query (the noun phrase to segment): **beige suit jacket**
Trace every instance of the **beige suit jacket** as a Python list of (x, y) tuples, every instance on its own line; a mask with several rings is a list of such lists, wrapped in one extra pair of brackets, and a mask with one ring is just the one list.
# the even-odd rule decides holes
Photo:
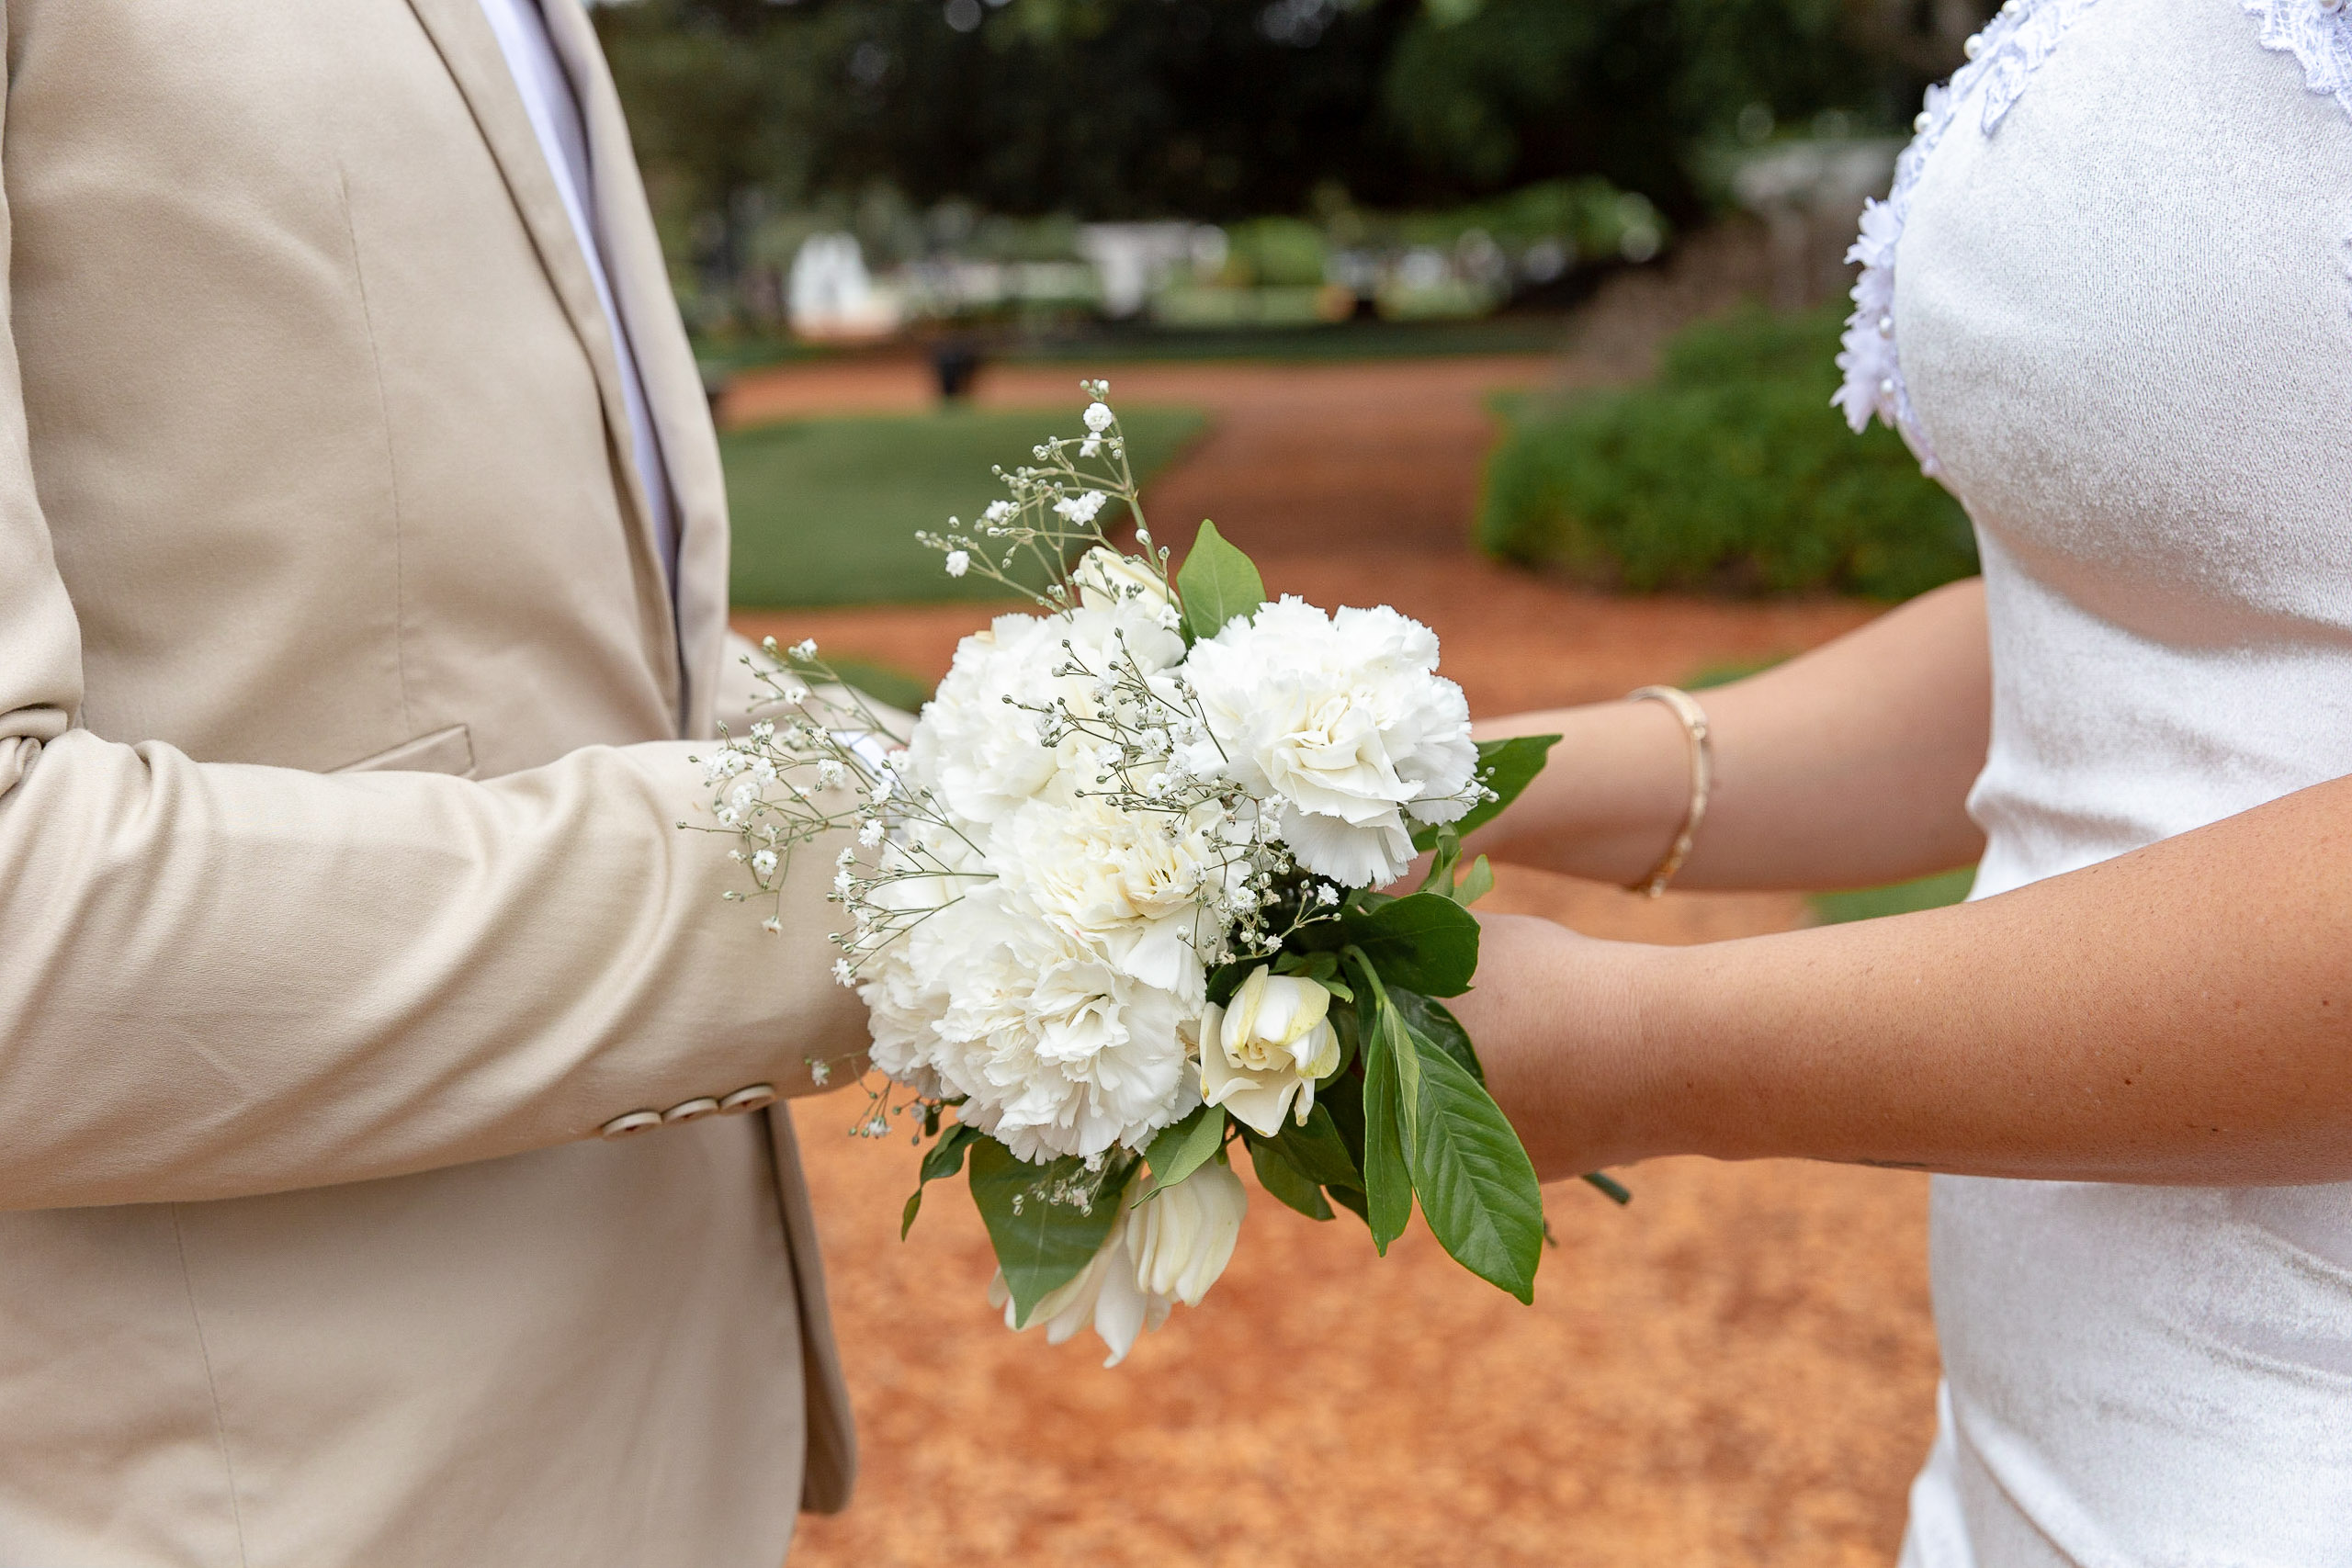
[(738, 875), (718, 837), (677, 831), (699, 794), (687, 757), (720, 705), (728, 542), (718, 452), (611, 90), (579, 0), (546, 0), (587, 118), (613, 284), (669, 462), (683, 535), (674, 614), (632, 456), (614, 354), (584, 261), (479, 0), (0, 0), (8, 75), (0, 141), (6, 306), (0, 378), (0, 1564), (759, 1564), (780, 1557), (797, 1506), (840, 1506), (854, 1454), (797, 1158), (783, 1115), (714, 1117), (611, 1143), (606, 1122), (765, 1083), (805, 1093), (808, 1061), (863, 1044), (857, 1003), (829, 980), (824, 853), (794, 873), (780, 941), (718, 894)]

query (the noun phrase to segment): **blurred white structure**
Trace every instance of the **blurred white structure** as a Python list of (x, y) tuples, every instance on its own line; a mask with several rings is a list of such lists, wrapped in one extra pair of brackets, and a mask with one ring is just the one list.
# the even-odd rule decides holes
[(1779, 308), (1802, 308), (1839, 290), (1846, 280), (1842, 256), (1866, 198), (1885, 193), (1901, 143), (1893, 140), (1823, 138), (1786, 143), (1748, 157), (1732, 173), (1731, 187), (1739, 203), (1766, 222), (1772, 257), (1772, 303)]
[(830, 341), (867, 339), (888, 335), (899, 327), (900, 314), (895, 299), (876, 288), (865, 264), (857, 240), (848, 233), (820, 233), (803, 242), (792, 263), (787, 282), (787, 309), (792, 332), (803, 338)]
[(1079, 251), (1100, 275), (1102, 309), (1114, 320), (1136, 316), (1178, 265), (1215, 267), (1225, 260), (1225, 237), (1222, 231), (1177, 222), (1086, 224), (1080, 229)]

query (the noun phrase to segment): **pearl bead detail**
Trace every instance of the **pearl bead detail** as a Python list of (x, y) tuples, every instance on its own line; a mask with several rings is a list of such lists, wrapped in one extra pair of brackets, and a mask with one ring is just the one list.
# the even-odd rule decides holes
[(1963, 47), (1963, 52), (1966, 59), (1973, 61), (1979, 57), (1983, 49), (1981, 36), (1971, 36), (1966, 41)]
[(1893, 337), (1895, 323), (1890, 314), (1883, 314), (1877, 319), (1876, 329), (1882, 337)]

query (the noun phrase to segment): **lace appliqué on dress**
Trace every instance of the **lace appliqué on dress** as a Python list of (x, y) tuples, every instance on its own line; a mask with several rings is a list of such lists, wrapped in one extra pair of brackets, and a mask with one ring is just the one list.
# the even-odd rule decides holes
[(2304, 68), (2308, 88), (2315, 94), (2332, 96), (2352, 115), (2352, 8), (2339, 0), (2332, 6), (2324, 0), (2243, 0), (2243, 9), (2259, 23), (2259, 40), (2265, 48), (2292, 54)]
[[(1850, 295), (1855, 302), (1836, 362), (1844, 380), (1833, 400), (1858, 434), (1874, 414), (1899, 432), (1930, 477), (1941, 468), (1910, 403), (1900, 369), (1893, 314), (1896, 251), (1916, 186), (1928, 158), (1954, 123), (1962, 105), (1981, 97), (1980, 130), (1988, 136), (2021, 94), (2028, 77), (2052, 53), (2063, 36), (2097, 0), (2007, 0), (2001, 10), (1966, 46), (1969, 60), (1947, 84), (1928, 88), (1913, 141), (1898, 159), (1888, 198), (1865, 204), (1860, 236), (1845, 258), (1863, 267)], [(2317, 6), (2320, 0), (2274, 0), (2278, 6)], [(2252, 9), (2264, 0), (2244, 0)]]
[[(2309, 91), (2333, 98), (2347, 116), (2352, 116), (2352, 4), (2338, 0), (2242, 0), (2244, 10), (2259, 23), (2258, 39), (2263, 46), (2276, 51), (2291, 53), (2303, 68)], [(2346, 271), (2352, 276), (2352, 237), (2346, 237)]]

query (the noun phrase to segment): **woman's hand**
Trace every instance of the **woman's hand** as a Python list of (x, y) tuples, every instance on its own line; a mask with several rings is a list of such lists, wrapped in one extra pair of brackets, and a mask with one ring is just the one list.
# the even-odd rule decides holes
[(1487, 917), (1476, 990), (1454, 1007), (1479, 1048), (1491, 1088), (1546, 1179), (1670, 1153), (1725, 1158), (1796, 1157), (2030, 1179), (2245, 1186), (2352, 1181), (2352, 1058), (2344, 957), (2352, 941), (2352, 777), (2314, 787), (2122, 856), (1974, 903), (1891, 918), (1681, 948), (1592, 942), (1540, 921)]
[(1448, 1004), (1476, 1043), (1490, 1090), (1518, 1131), (1543, 1180), (1558, 1180), (1670, 1151), (1643, 1110), (1657, 1098), (1648, 1092), (1654, 1075), (1640, 1043), (1634, 979), (1652, 948), (1589, 939), (1551, 921), (1523, 916), (1482, 915), (1481, 955), (1476, 988)]

